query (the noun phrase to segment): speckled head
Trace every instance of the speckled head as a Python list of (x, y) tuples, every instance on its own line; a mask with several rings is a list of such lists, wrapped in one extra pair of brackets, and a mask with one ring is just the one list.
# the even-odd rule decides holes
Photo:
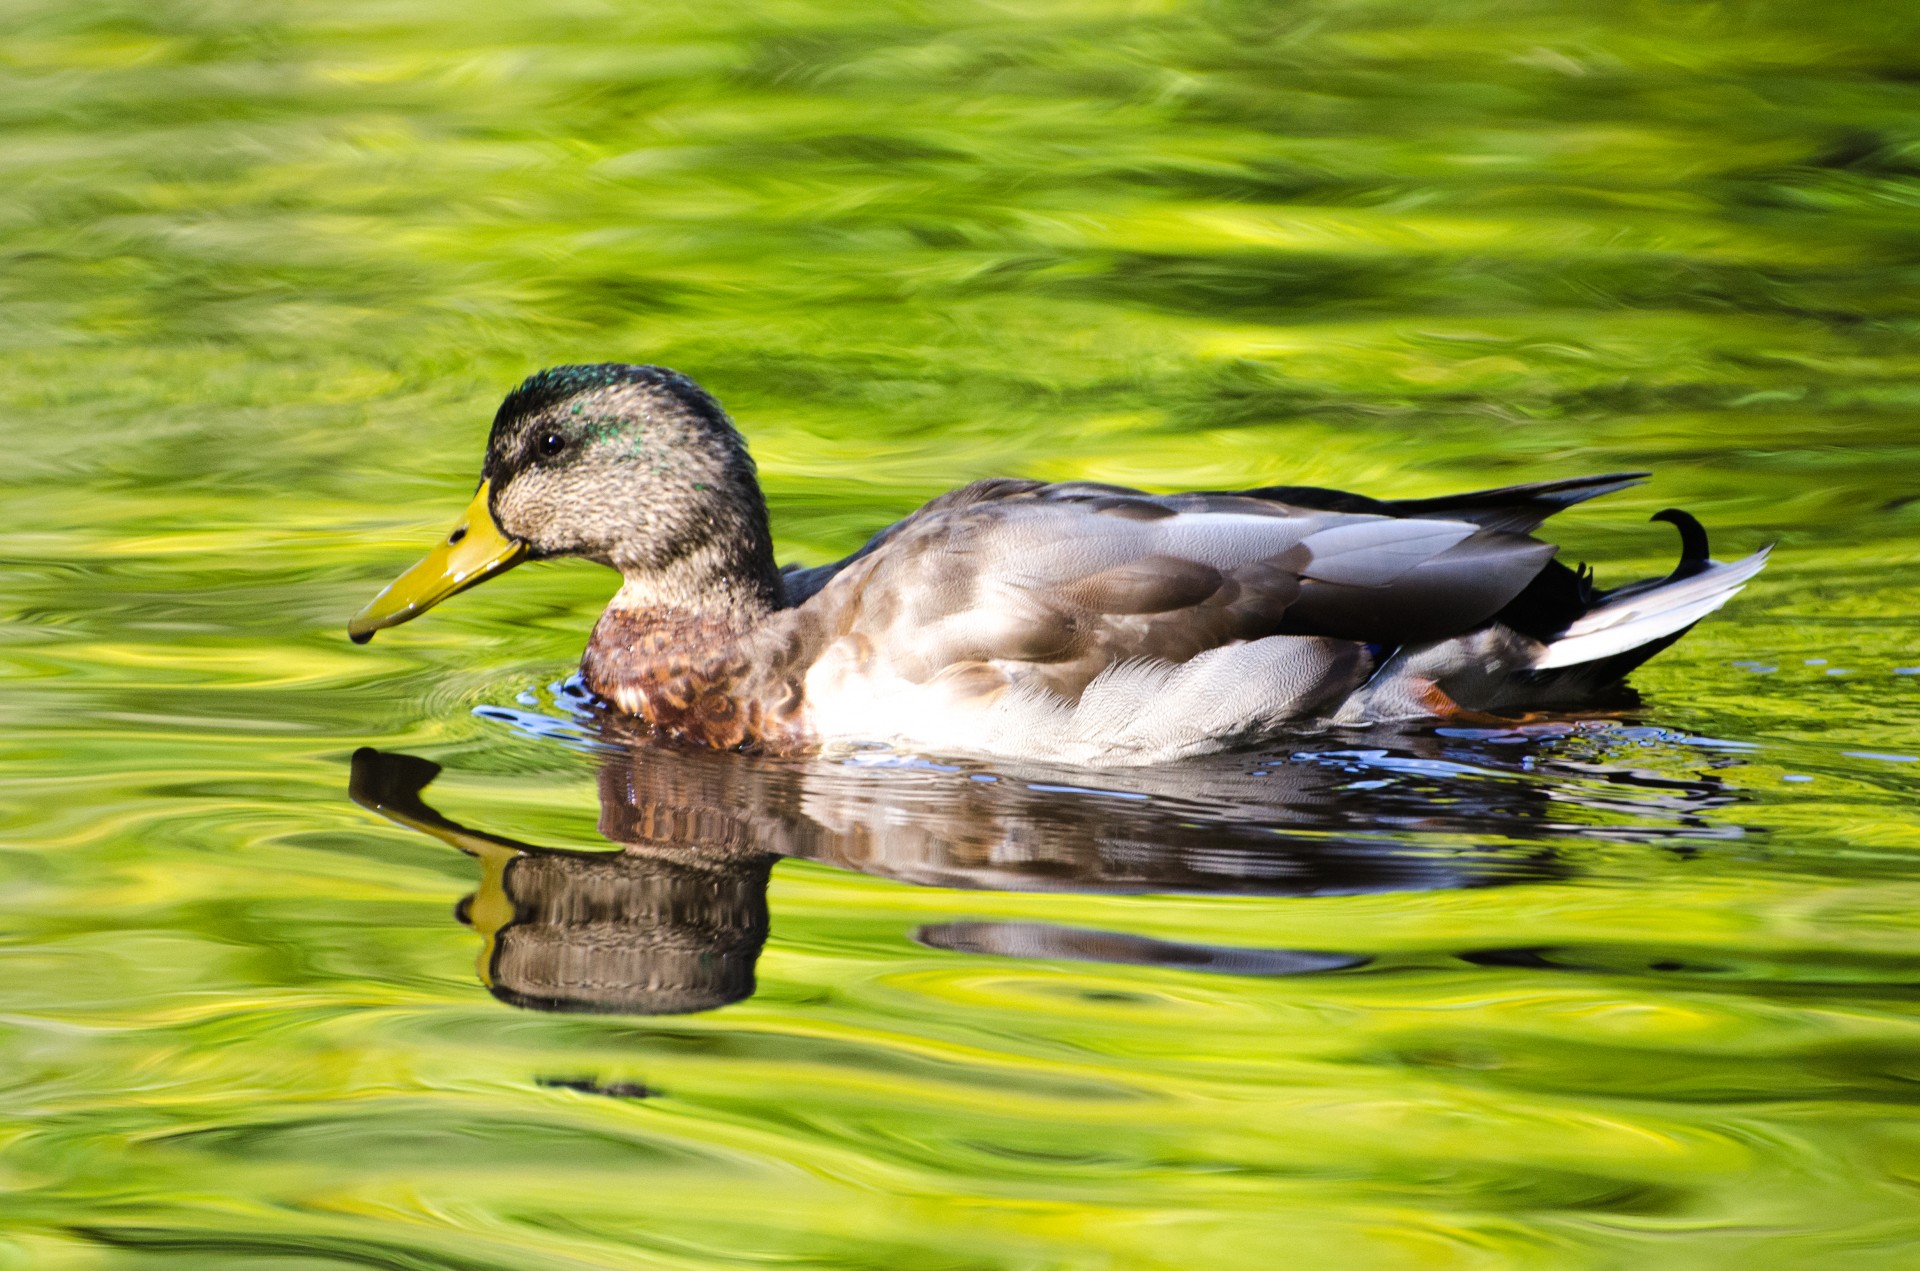
[(640, 442), (648, 424), (668, 415), (726, 440), (743, 453), (745, 447), (720, 404), (689, 377), (664, 367), (615, 363), (552, 367), (528, 377), (504, 399), (493, 420), (483, 473), (498, 486), (500, 477), (546, 458), (558, 458), (539, 444), (547, 430), (557, 434), (576, 459), (585, 443), (620, 440)]
[(534, 556), (583, 556), (629, 572), (670, 563), (700, 545), (717, 504), (732, 502), (761, 507), (753, 465), (743, 440), (717, 402), (687, 376), (654, 366), (600, 364), (546, 369), (523, 382), (504, 400), (493, 422), (482, 476), (490, 485), (492, 512), (503, 533), (530, 545)]
[(779, 604), (782, 589), (773, 559), (765, 505), (744, 440), (716, 400), (685, 375), (657, 366), (606, 363), (552, 368), (529, 377), (503, 400), (492, 425), (477, 498), (444, 542), (354, 618), (348, 629), (356, 640), (414, 617), (432, 605), (523, 560), (575, 555), (617, 568), (627, 580), (618, 603), (631, 608), (663, 608), (747, 619)]

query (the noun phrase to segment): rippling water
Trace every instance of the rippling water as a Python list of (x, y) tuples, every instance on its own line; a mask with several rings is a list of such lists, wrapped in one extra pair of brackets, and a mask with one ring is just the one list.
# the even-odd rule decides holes
[[(30, 1267), (1907, 1267), (1920, 1234), (1920, 352), (1920, 18), (1899, 4), (1241, 4), (469, 4), (7, 3), (0, 59), (0, 345), (4, 345), (0, 1030), (0, 1259)], [(998, 472), (1182, 487), (1284, 480), (1401, 496), (1644, 466), (1656, 483), (1567, 514), (1555, 537), (1607, 578), (1654, 572), (1675, 550), (1654, 509), (1693, 508), (1725, 556), (1781, 545), (1749, 592), (1642, 673), (1635, 712), (1496, 728), (1307, 735), (1267, 753), (1118, 775), (863, 755), (803, 763), (650, 749), (594, 714), (567, 677), (612, 578), (582, 563), (525, 569), (361, 650), (341, 624), (461, 506), (499, 395), (536, 366), (606, 358), (663, 362), (694, 374), (736, 412), (763, 466), (784, 559), (825, 561), (941, 489)]]

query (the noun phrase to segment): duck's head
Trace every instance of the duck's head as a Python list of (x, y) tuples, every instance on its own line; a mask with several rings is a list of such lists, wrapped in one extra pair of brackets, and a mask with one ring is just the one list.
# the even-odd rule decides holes
[(781, 585), (774, 565), (764, 502), (744, 440), (714, 398), (683, 374), (655, 366), (598, 364), (547, 369), (527, 379), (504, 400), (494, 420), (477, 493), (446, 538), (349, 621), (351, 639), (365, 643), (377, 630), (409, 621), (437, 603), (529, 559), (578, 556), (617, 568), (627, 581), (621, 595), (629, 605), (748, 614), (778, 605)]

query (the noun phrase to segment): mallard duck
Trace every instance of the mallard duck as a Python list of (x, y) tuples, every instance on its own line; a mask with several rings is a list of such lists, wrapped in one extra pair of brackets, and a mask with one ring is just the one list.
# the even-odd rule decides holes
[(358, 643), (526, 560), (577, 555), (618, 569), (624, 581), (592, 632), (582, 663), (584, 685), (619, 711), (643, 718), (657, 735), (713, 747), (788, 752), (846, 743), (1098, 765), (1146, 763), (1251, 744), (1307, 722), (1346, 725), (1563, 709), (1589, 704), (1735, 594), (1764, 566), (1767, 549), (1730, 564), (1712, 562), (1698, 521), (1673, 508), (1657, 515), (1680, 528), (1683, 558), (1670, 574), (1603, 591), (1530, 534), (1548, 517), (1575, 503), (1640, 483), (1647, 473), (1612, 473), (1424, 499), (1380, 500), (1310, 486), (1156, 495), (1098, 483), (988, 479), (940, 496), (833, 565), (779, 569), (765, 503), (745, 441), (716, 400), (685, 375), (657, 366), (602, 364), (542, 370), (507, 395), (494, 420), (476, 495), (445, 540), (352, 618), (348, 633)]

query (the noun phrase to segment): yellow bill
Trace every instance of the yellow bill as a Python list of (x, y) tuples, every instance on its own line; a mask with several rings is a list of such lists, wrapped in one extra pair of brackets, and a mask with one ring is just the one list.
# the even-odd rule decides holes
[(366, 643), (377, 630), (407, 622), (447, 598), (511, 568), (525, 558), (529, 549), (525, 543), (507, 537), (494, 522), (489, 507), (489, 482), (482, 482), (476, 495), (445, 540), (381, 592), (348, 622), (348, 632), (354, 643)]

